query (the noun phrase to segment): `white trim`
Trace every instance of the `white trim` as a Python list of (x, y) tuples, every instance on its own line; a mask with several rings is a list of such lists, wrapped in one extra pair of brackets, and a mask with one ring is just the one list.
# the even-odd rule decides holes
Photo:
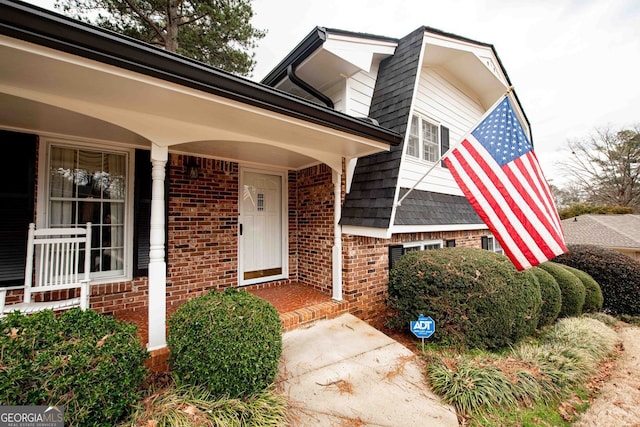
[(240, 227), (238, 226), (237, 236), (238, 240), (237, 272), (238, 280), (238, 286), (244, 286), (266, 282), (277, 280), (289, 279), (289, 261), (288, 263), (289, 245), (288, 214), (288, 171), (280, 169), (259, 169), (248, 167), (244, 165), (239, 165), (238, 188), (238, 224), (242, 223), (241, 219), (243, 177), (245, 172), (250, 172), (280, 176), (282, 180), (281, 193), (281, 216), (282, 252), (281, 256), (282, 262), (282, 273), (279, 275), (244, 280), (243, 273), (242, 240), (240, 234)]
[(339, 223), (341, 216), (341, 181), (342, 175), (340, 171), (332, 170), (332, 182), (334, 186), (334, 244), (332, 248), (332, 299), (339, 301), (343, 300), (342, 291), (342, 238), (341, 227)]
[(488, 230), (488, 227), (484, 224), (444, 224), (442, 225), (411, 225), (393, 226), (390, 230), (390, 234), (418, 233), (423, 232), (441, 232), (454, 231), (477, 230)]
[(424, 240), (404, 242), (402, 244), (403, 248), (408, 248), (419, 247), (421, 251), (422, 250), (425, 250), (425, 246), (430, 245), (439, 245), (439, 249), (444, 247), (444, 241), (441, 239), (430, 239), (428, 240)]
[(381, 228), (365, 227), (349, 225), (342, 225), (342, 233), (348, 235), (352, 235), (384, 239), (388, 239), (391, 237), (391, 233), (389, 229), (385, 228)]
[(50, 148), (54, 145), (75, 149), (82, 148), (95, 151), (125, 154), (127, 161), (127, 186), (125, 199), (124, 244), (124, 270), (122, 275), (114, 275), (104, 276), (92, 274), (92, 285), (133, 280), (133, 218), (135, 166), (135, 149), (129, 145), (86, 139), (56, 138), (45, 136), (40, 138), (38, 157), (37, 191), (36, 218), (36, 224), (39, 228), (48, 226), (49, 214), (49, 175), (48, 170), (50, 163)]

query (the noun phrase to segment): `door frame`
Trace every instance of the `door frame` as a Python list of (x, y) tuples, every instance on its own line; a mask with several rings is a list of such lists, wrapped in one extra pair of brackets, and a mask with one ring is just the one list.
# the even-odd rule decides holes
[[(254, 167), (239, 166), (239, 173), (238, 200), (238, 228), (237, 232), (238, 242), (238, 268), (237, 272), (238, 278), (238, 286), (245, 286), (254, 284), (279, 280), (288, 279), (289, 275), (289, 242), (288, 219), (288, 171), (279, 169), (253, 168)], [(244, 182), (244, 176), (246, 172), (279, 176), (281, 179), (281, 245), (282, 251), (281, 255), (282, 265), (282, 273), (276, 275), (244, 280), (243, 240), (240, 234), (240, 226), (242, 223), (242, 206)]]

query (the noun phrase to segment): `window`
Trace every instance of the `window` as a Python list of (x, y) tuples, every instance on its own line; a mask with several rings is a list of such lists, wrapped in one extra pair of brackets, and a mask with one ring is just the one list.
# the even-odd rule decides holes
[(69, 227), (82, 226), (88, 222), (92, 222), (91, 268), (92, 276), (97, 278), (123, 276), (125, 272), (125, 227), (129, 210), (127, 204), (129, 154), (126, 152), (104, 151), (85, 148), (51, 145), (49, 152), (48, 187), (48, 227)]
[(438, 126), (433, 124), (417, 115), (413, 115), (410, 128), (407, 150), (407, 154), (413, 157), (419, 158), (431, 162), (436, 162), (440, 156), (440, 145), (439, 130)]
[(494, 236), (483, 236), (482, 239), (482, 248), (486, 250), (487, 250), (501, 254), (505, 254), (504, 253), (503, 249), (500, 244)]
[(440, 240), (429, 240), (431, 241), (413, 242), (405, 243), (401, 245), (395, 245), (389, 246), (389, 271), (393, 268), (394, 263), (403, 255), (409, 252), (423, 250), (430, 250), (441, 249), (443, 246), (443, 242)]

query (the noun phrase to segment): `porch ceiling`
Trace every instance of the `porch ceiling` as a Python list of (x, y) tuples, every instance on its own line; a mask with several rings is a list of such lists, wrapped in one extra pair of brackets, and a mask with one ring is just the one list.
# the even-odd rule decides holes
[(336, 169), (341, 169), (342, 159), (362, 156), (388, 149), (388, 145), (382, 142), (230, 99), (71, 54), (0, 35), (0, 127), (121, 142), (143, 146), (153, 143), (177, 152), (297, 169), (321, 161)]

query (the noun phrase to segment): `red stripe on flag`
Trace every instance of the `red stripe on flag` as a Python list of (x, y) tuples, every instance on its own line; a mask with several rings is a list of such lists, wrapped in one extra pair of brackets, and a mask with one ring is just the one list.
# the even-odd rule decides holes
[[(540, 181), (540, 185), (544, 193), (552, 214), (553, 222), (554, 220), (555, 227), (558, 233), (562, 238), (562, 246), (564, 246), (564, 233), (561, 224), (560, 218), (554, 201), (551, 192), (550, 188), (545, 179), (543, 174), (538, 160), (535, 152), (531, 152), (534, 161), (532, 166), (534, 167), (536, 171)], [(565, 246), (564, 248), (565, 252), (567, 250)]]
[[(487, 163), (485, 159), (478, 150), (486, 150), (479, 144), (475, 144), (469, 143), (466, 147), (467, 151), (471, 154), (478, 165), (504, 200), (507, 206), (499, 206), (501, 221), (514, 233), (521, 233), (523, 230), (517, 228), (522, 227), (525, 233), (530, 236), (546, 258), (552, 258), (554, 254), (547, 244), (545, 240), (538, 231), (524, 212), (528, 207), (526, 200), (524, 205), (519, 203), (505, 186), (503, 180), (496, 175), (495, 169), (501, 169), (497, 163), (493, 166)], [(532, 247), (518, 236), (518, 238), (526, 248), (520, 247), (526, 258), (534, 265), (540, 262), (540, 258), (532, 252)], [(510, 224), (504, 213), (508, 211), (512, 213), (518, 220), (519, 224)], [(516, 181), (515, 186), (516, 192), (522, 196), (523, 189), (520, 183)], [(485, 186), (483, 192), (489, 192)]]
[[(521, 237), (519, 232), (513, 227), (511, 222), (507, 217), (499, 202), (492, 196), (491, 192), (475, 172), (478, 168), (468, 163), (467, 159), (462, 156), (462, 148), (477, 162), (477, 152), (474, 156), (475, 151), (470, 141), (466, 140), (462, 142), (461, 147), (457, 149), (451, 154), (460, 164), (462, 169), (471, 179), (476, 186), (478, 190), (477, 194), (467, 187), (460, 176), (456, 168), (452, 166), (449, 168), (469, 201), (481, 218), (493, 232), (508, 256), (512, 261), (518, 270), (522, 270), (525, 266), (517, 259), (519, 258), (514, 252), (514, 245), (526, 260), (537, 259), (530, 250), (528, 245)], [(483, 198), (489, 205), (492, 212), (497, 218), (500, 224), (506, 231), (513, 240), (513, 244), (504, 239), (502, 233), (497, 231), (498, 227), (492, 220), (489, 215), (477, 200), (476, 195)]]
[[(532, 174), (525, 163), (526, 161), (530, 168), (535, 168), (536, 159), (532, 152), (530, 152), (512, 162), (513, 166), (517, 168), (521, 172), (521, 177), (516, 177), (510, 169), (508, 174), (512, 182), (518, 181), (519, 183), (521, 178), (525, 180), (528, 188), (523, 189), (522, 195), (538, 217), (550, 236), (562, 250), (562, 252), (552, 251), (552, 258), (567, 250), (564, 246), (564, 238), (559, 232), (555, 219), (557, 216), (557, 211), (552, 200), (549, 193), (541, 194), (540, 190), (547, 187), (546, 182), (543, 177), (539, 176), (539, 171), (534, 170)], [(507, 172), (508, 167), (502, 168)]]
[[(530, 208), (549, 235), (558, 245), (561, 245), (556, 231), (552, 224), (548, 220), (548, 215), (541, 208), (544, 204), (544, 200), (539, 195), (527, 171), (523, 175), (526, 184), (530, 187), (525, 187), (520, 177), (515, 175), (509, 165), (512, 164), (519, 169), (523, 167), (522, 158), (529, 156), (526, 154), (504, 166), (503, 170), (511, 183), (515, 186), (520, 196), (523, 198), (525, 205), (521, 206), (518, 203), (518, 207), (522, 209)], [(527, 219), (527, 223), (531, 224), (531, 234), (545, 254), (549, 258), (554, 258), (557, 254), (554, 250), (547, 242), (540, 231)]]

